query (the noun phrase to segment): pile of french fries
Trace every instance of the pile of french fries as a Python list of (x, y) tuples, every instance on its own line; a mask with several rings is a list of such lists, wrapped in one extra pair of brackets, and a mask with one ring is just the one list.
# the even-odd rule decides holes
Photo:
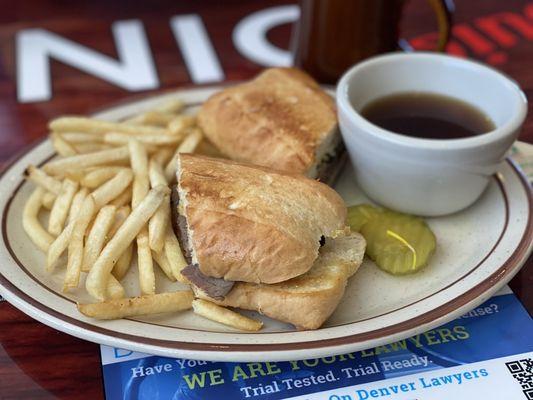
[[(169, 186), (174, 182), (178, 154), (198, 151), (202, 147), (209, 149), (193, 116), (182, 113), (185, 104), (179, 100), (170, 100), (148, 111), (119, 122), (110, 122), (84, 117), (60, 117), (49, 122), (50, 138), (58, 156), (39, 168), (31, 165), (26, 169), (26, 178), (37, 185), (25, 204), (23, 215), (23, 228), (36, 246), (46, 254), (46, 271), (52, 273), (58, 268), (63, 254), (67, 254), (62, 291), (67, 292), (80, 286), (80, 276), (86, 272), (85, 289), (97, 302), (90, 304), (78, 304), (79, 311), (87, 316), (100, 319), (114, 319), (140, 315), (179, 311), (193, 308), (197, 314), (235, 328), (253, 331), (261, 329), (262, 323), (205, 300), (195, 300), (192, 290), (178, 290), (174, 292), (156, 293), (154, 268), (159, 267), (170, 281), (188, 283), (180, 272), (187, 264), (171, 225), (170, 192)], [(121, 282), (136, 256), (137, 261), (140, 296), (127, 298)], [(46, 227), (41, 224), (39, 217), (46, 210), (50, 211)]]

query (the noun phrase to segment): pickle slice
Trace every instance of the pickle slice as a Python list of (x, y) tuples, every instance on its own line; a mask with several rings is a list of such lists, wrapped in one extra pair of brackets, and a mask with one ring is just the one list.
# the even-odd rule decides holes
[(415, 272), (426, 266), (436, 247), (436, 239), (433, 233), (422, 219), (414, 216), (383, 210), (365, 223), (361, 228), (361, 233), (367, 241), (367, 255), (382, 269), (394, 275), (401, 275)]
[(347, 222), (353, 232), (360, 232), (362, 226), (377, 215), (381, 213), (384, 210), (369, 204), (361, 204), (354, 206), (348, 207)]

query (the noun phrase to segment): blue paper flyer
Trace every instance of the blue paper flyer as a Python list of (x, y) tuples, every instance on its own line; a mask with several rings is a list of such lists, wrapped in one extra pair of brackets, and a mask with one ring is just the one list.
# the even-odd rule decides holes
[(533, 399), (533, 320), (510, 290), (506, 289), (483, 304), (450, 323), (404, 340), (371, 349), (335, 356), (286, 362), (246, 363), (227, 363), (165, 358), (105, 346), (101, 347), (106, 399), (145, 400), (170, 399), (199, 400), (240, 399), (269, 400), (279, 399), (336, 400), (399, 399), (405, 400), (470, 399)]

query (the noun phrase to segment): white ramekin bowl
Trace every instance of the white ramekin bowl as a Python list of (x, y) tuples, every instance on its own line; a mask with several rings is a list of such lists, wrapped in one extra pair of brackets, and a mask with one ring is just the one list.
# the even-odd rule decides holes
[[(356, 65), (344, 74), (337, 87), (337, 103), (340, 129), (354, 168), (359, 185), (370, 198), (389, 208), (419, 215), (434, 216), (452, 213), (467, 207), (478, 199), (519, 133), (527, 112), (527, 99), (515, 82), (493, 69), (478, 63), (455, 57), (433, 53), (393, 53), (372, 58)], [(458, 98), (477, 107), (492, 119), (496, 129), (487, 133), (466, 138), (446, 140), (414, 138), (385, 130), (373, 124), (360, 115), (362, 108), (372, 100), (399, 92), (430, 92)]]

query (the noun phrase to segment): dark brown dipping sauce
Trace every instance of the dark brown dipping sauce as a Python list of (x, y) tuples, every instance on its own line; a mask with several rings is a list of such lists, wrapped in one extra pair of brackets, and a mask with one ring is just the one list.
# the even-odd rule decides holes
[(366, 105), (361, 111), (361, 115), (374, 124), (384, 129), (400, 134), (413, 137), (433, 139), (458, 139), (483, 134), (489, 132), (495, 128), (489, 117), (476, 107), (461, 100), (455, 98), (437, 94), (418, 92), (406, 92), (380, 98)]

